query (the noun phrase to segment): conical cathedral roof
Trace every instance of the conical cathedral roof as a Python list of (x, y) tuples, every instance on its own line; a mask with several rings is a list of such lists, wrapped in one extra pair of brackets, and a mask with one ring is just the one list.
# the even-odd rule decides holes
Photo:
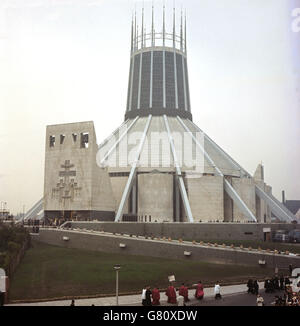
[[(100, 146), (101, 151), (98, 160), (103, 165), (108, 165), (110, 172), (130, 171), (132, 162), (135, 158), (134, 152), (137, 148), (138, 138), (142, 136), (149, 116), (151, 115), (151, 120), (145, 134), (147, 140), (143, 145), (141, 152), (141, 159), (139, 163), (139, 171), (151, 171), (156, 168), (166, 171), (171, 171), (175, 168), (173, 151), (163, 148), (164, 139), (169, 147), (168, 130), (177, 138), (174, 144), (178, 161), (183, 172), (211, 174), (216, 174), (216, 165), (223, 174), (237, 177), (248, 176), (248, 173), (192, 122), (187, 59), (186, 20), (181, 11), (180, 20), (180, 32), (176, 34), (176, 18), (175, 9), (173, 9), (173, 29), (169, 34), (166, 30), (165, 8), (163, 8), (163, 26), (160, 32), (155, 31), (154, 14), (154, 9), (152, 6), (152, 16), (151, 29), (149, 33), (144, 32), (144, 8), (142, 12), (140, 32), (138, 29), (136, 13), (132, 21), (130, 64), (127, 103), (124, 124), (105, 141)], [(200, 151), (201, 158), (197, 157), (197, 147), (191, 134), (199, 140), (204, 151)], [(127, 139), (126, 150), (122, 147)]]
[[(224, 175), (240, 177), (249, 175), (239, 164), (224, 151), (207, 135), (201, 130), (190, 119), (183, 119), (179, 117), (167, 116), (168, 123), (172, 134), (176, 140), (174, 143), (178, 159), (180, 163), (183, 172), (191, 173), (196, 172), (208, 174), (216, 174), (215, 165), (219, 168)], [(113, 152), (100, 164), (104, 166), (107, 165), (110, 172), (115, 172), (120, 171), (129, 172), (138, 149), (137, 144), (145, 128), (148, 118), (144, 116), (126, 120), (122, 127), (115, 132), (104, 142), (100, 146), (100, 151), (99, 160), (103, 160), (108, 152), (114, 147)], [(173, 155), (170, 149), (165, 149), (165, 143), (169, 146), (169, 142), (163, 116), (153, 116), (146, 134), (147, 141), (144, 145), (141, 152), (141, 161), (139, 165), (139, 170), (151, 172), (154, 169), (159, 169), (163, 171), (173, 171), (175, 168)], [(181, 122), (190, 130), (194, 137), (198, 137), (207, 155), (207, 157), (200, 151), (200, 167), (194, 162), (197, 158), (196, 154), (197, 149), (191, 136), (184, 128)], [(185, 153), (189, 153), (192, 157), (185, 157)], [(121, 138), (125, 133), (126, 137)]]

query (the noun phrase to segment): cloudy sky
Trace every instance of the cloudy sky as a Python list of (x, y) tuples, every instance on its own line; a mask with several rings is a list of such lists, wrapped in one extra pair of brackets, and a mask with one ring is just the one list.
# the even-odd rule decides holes
[[(0, 0), (0, 202), (5, 201), (13, 213), (21, 212), (24, 206), (28, 209), (43, 196), (43, 178), (45, 135), (46, 125), (91, 120), (95, 123), (99, 143), (122, 123), (125, 111), (129, 66), (131, 17), (134, 7), (140, 14), (143, 1), (119, 0)], [(186, 8), (187, 14), (188, 59), (192, 110), (194, 122), (231, 155), (249, 172), (253, 173), (260, 161), (265, 165), (265, 181), (273, 187), (273, 193), (280, 199), (282, 189), (286, 190), (287, 199), (300, 199), (300, 29), (296, 7), (300, 8), (300, 0), (175, 0), (176, 9)], [(155, 0), (157, 31), (160, 27), (162, 1)], [(150, 26), (150, 10), (152, 1), (144, 1), (148, 29)], [(166, 0), (166, 9), (170, 16), (167, 24), (170, 28), (173, 2)]]

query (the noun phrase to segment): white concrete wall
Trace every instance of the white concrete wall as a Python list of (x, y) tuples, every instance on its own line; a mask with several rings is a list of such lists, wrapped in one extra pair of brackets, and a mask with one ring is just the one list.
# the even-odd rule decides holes
[(113, 193), (112, 187), (109, 175), (106, 169), (99, 168), (95, 163), (93, 168), (93, 172), (92, 193), (92, 206), (93, 210), (102, 211), (116, 211), (116, 202), (115, 197)]
[(225, 190), (224, 191), (224, 221), (229, 222), (231, 222), (233, 219), (233, 201), (230, 196), (229, 196)]
[(150, 173), (152, 174), (138, 174), (138, 215), (148, 216), (151, 215), (151, 221), (154, 222), (173, 221), (173, 176), (170, 174)]
[[(110, 180), (115, 200), (115, 211), (117, 211), (122, 197), (125, 186), (127, 182), (128, 178), (127, 176), (119, 176), (117, 177), (110, 177)], [(128, 201), (127, 201), (124, 206), (124, 209), (123, 214), (128, 214)]]
[(224, 217), (224, 193), (223, 178), (219, 176), (202, 176), (198, 178), (186, 178), (186, 182), (187, 186), (188, 196), (192, 212), (195, 222), (200, 220), (204, 222), (207, 221), (217, 221), (215, 220), (223, 221)]
[[(244, 202), (253, 214), (256, 215), (255, 189), (255, 184), (253, 179), (251, 178), (233, 178), (232, 181), (232, 185), (239, 195)], [(239, 221), (248, 220), (248, 218), (242, 213), (241, 212), (238, 207), (234, 204), (233, 209), (233, 213), (234, 219), (235, 221)]]
[[(258, 222), (264, 223), (265, 219), (264, 217), (266, 214), (266, 223), (270, 223), (271, 221), (271, 212), (269, 207), (264, 200), (260, 199), (256, 194), (256, 216), (258, 220)], [(255, 179), (255, 184), (265, 191), (268, 194), (272, 194), (272, 188), (266, 184), (263, 180)]]
[[(108, 175), (106, 171), (99, 168), (96, 164), (97, 144), (93, 122), (82, 122), (80, 123), (75, 123), (47, 126), (46, 134), (45, 155), (44, 199), (44, 209), (50, 211), (57, 210), (61, 211), (66, 210), (70, 210), (74, 211), (87, 210), (114, 211), (115, 205), (114, 199)], [(88, 148), (81, 148), (80, 133), (89, 133), (89, 143)], [(55, 145), (50, 148), (50, 136), (55, 136)], [(72, 166), (68, 169), (61, 166), (68, 160)], [(68, 173), (68, 171), (73, 171), (73, 175), (69, 176), (59, 175), (62, 173)], [(65, 135), (64, 141), (60, 145), (60, 135)], [(72, 134), (77, 134), (77, 139), (74, 141)]]
[[(270, 223), (271, 223), (271, 211), (268, 205), (265, 204), (265, 210), (267, 217), (267, 221), (265, 222)], [(266, 184), (265, 185), (265, 190), (267, 194), (272, 194), (272, 187)]]

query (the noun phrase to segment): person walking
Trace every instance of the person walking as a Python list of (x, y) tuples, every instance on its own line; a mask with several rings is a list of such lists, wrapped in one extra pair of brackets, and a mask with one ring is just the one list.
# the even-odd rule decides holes
[(267, 294), (268, 290), (268, 279), (265, 279), (264, 286), (265, 291)]
[(253, 280), (251, 279), (249, 279), (247, 283), (248, 290), (247, 293), (250, 294), (248, 293), (253, 293)]
[(288, 276), (286, 276), (284, 280), (285, 286), (285, 287), (290, 285), (291, 283), (291, 282)]
[(184, 302), (186, 302), (190, 301), (188, 297), (188, 289), (184, 284), (183, 282), (181, 286), (179, 289), (179, 295), (183, 296), (184, 298)]
[(196, 291), (195, 294), (195, 298), (199, 300), (203, 299), (204, 295), (204, 289), (201, 281), (199, 281), (197, 285)]
[(152, 291), (152, 305), (155, 306), (160, 305), (160, 293), (158, 288), (154, 288)]
[(257, 306), (264, 306), (264, 300), (262, 296), (258, 294), (257, 297), (256, 303), (257, 301)]
[(177, 306), (185, 306), (185, 302), (184, 298), (180, 293), (177, 299)]
[(149, 285), (146, 289), (145, 298), (145, 305), (147, 306), (151, 306), (152, 304), (151, 299), (151, 295), (152, 293), (150, 289), (150, 287)]
[(284, 290), (284, 277), (281, 273), (280, 280), (279, 279), (280, 282), (280, 290)]
[(141, 294), (142, 304), (144, 306), (146, 306), (146, 293), (147, 289), (145, 286), (142, 290), (142, 296)]
[(274, 289), (276, 290), (280, 290), (279, 279), (277, 275), (275, 275), (274, 280)]
[(218, 300), (216, 299), (220, 299), (222, 298), (221, 293), (221, 288), (219, 284), (219, 282), (216, 282), (214, 289), (215, 299)]
[(76, 300), (72, 299), (70, 306), (75, 306), (75, 301)]
[(254, 294), (258, 295), (259, 293), (259, 285), (257, 281), (258, 280), (254, 280), (253, 285), (253, 294)]
[(167, 302), (172, 304), (176, 304), (177, 302), (176, 296), (176, 292), (174, 287), (171, 283), (171, 285), (169, 285), (166, 291), (166, 293), (165, 293), (168, 298), (168, 301)]

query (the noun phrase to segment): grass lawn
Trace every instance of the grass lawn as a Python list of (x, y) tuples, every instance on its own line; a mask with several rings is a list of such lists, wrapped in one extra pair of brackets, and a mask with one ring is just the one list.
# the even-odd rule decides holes
[(115, 273), (112, 266), (120, 263), (122, 267), (119, 273), (119, 288), (121, 293), (140, 291), (144, 285), (157, 286), (164, 289), (168, 284), (168, 275), (175, 275), (177, 283), (185, 282), (188, 286), (200, 280), (207, 286), (218, 280), (223, 282), (245, 281), (250, 276), (259, 278), (272, 275), (274, 271), (266, 268), (222, 264), (216, 264), (199, 261), (176, 260), (117, 254), (104, 253), (100, 252), (65, 248), (53, 246), (33, 241), (32, 248), (27, 251), (11, 282), (10, 295), (10, 300), (21, 300), (55, 298), (68, 296), (113, 295), (115, 291)]

